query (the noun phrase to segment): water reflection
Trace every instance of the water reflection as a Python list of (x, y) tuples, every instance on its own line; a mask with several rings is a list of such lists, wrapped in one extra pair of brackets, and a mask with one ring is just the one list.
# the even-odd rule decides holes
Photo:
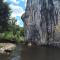
[(60, 60), (60, 48), (48, 48), (34, 47), (29, 47), (25, 46), (17, 45), (17, 49), (16, 47), (15, 51), (13, 51), (10, 55), (4, 54), (5, 55), (0, 55), (0, 60)]
[(0, 53), (0, 60), (9, 60), (9, 55), (3, 54), (5, 55), (1, 55)]
[(60, 54), (60, 49), (50, 48), (41, 48), (37, 47), (39, 48), (35, 47), (33, 48), (27, 48), (29, 49), (24, 48), (23, 51), (22, 56), (22, 60), (55, 60), (59, 59), (60, 60), (60, 56), (59, 58)]
[(22, 46), (21, 45), (17, 45), (15, 51), (12, 52), (10, 56), (10, 60), (21, 60), (21, 56)]

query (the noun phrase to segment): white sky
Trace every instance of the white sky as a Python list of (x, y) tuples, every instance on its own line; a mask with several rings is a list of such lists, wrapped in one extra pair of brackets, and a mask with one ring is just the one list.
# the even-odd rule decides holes
[[(25, 11), (22, 6), (19, 5), (20, 3), (18, 2), (23, 1), (25, 4), (24, 5), (26, 6), (26, 2), (27, 2), (27, 0), (4, 0), (4, 2), (7, 2), (11, 4), (9, 5), (12, 11), (11, 17), (15, 17), (16, 18), (16, 16), (19, 16), (21, 18), (22, 15)], [(23, 26), (23, 23), (20, 18), (20, 20), (17, 19), (17, 24), (19, 24), (20, 26)], [(11, 3), (10, 2), (11, 2)], [(20, 24), (21, 24), (21, 25)]]

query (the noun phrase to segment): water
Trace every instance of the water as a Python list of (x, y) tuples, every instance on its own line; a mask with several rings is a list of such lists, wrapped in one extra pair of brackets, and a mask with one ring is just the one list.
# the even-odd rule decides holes
[(8, 55), (9, 54), (0, 54), (0, 60), (60, 60), (60, 48), (48, 48), (34, 47), (30, 47), (19, 45), (17, 45), (16, 49)]

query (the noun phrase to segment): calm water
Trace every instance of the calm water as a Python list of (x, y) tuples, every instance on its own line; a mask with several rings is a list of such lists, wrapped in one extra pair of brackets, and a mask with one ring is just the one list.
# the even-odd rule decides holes
[(15, 50), (16, 51), (11, 52), (11, 54), (10, 55), (6, 54), (2, 55), (0, 53), (0, 60), (60, 60), (60, 49), (58, 48), (46, 48), (34, 47), (30, 47), (18, 45), (17, 46)]

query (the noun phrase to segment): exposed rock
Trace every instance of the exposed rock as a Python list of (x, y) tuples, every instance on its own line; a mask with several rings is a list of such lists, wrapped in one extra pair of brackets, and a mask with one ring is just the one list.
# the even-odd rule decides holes
[(4, 54), (5, 53), (9, 53), (13, 50), (15, 49), (16, 45), (11, 43), (0, 43), (0, 46), (2, 46), (0, 49), (0, 53)]
[(51, 42), (54, 43), (55, 41), (59, 42), (60, 38), (58, 41), (54, 38), (56, 37), (55, 33), (56, 33), (59, 31), (56, 32), (55, 29), (57, 28), (55, 28), (60, 22), (60, 1), (58, 0), (27, 0), (27, 5), (26, 9), (25, 14), (22, 15), (23, 23), (24, 21), (25, 31), (25, 40), (30, 41), (28, 40), (35, 42), (37, 44), (50, 44)]
[(29, 41), (28, 46), (32, 46), (32, 43), (30, 42)]

